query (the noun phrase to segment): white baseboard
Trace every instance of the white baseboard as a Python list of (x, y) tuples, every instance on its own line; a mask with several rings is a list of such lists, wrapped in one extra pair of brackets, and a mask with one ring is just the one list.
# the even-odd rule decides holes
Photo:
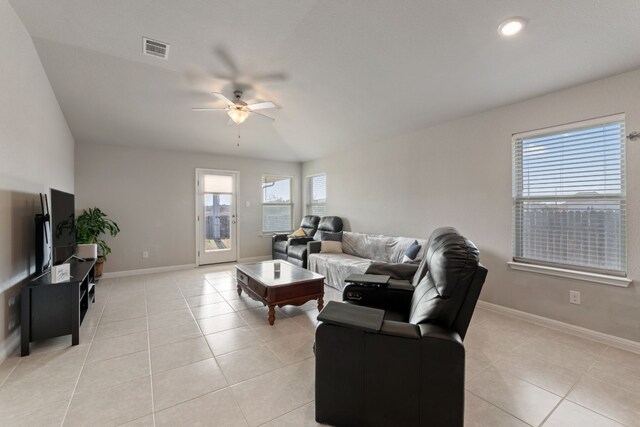
[(540, 316), (514, 309), (483, 301), (478, 301), (477, 306), (481, 308), (501, 314), (516, 318), (564, 332), (625, 350), (637, 353), (640, 353), (640, 342), (630, 340), (577, 326), (556, 320)]
[(111, 278), (115, 278), (131, 276), (142, 275), (183, 270), (193, 269), (197, 268), (195, 264), (183, 264), (185, 265), (180, 265), (157, 267), (140, 269), (124, 271), (103, 273), (102, 278), (106, 279)]
[(271, 256), (256, 256), (258, 257), (253, 257), (239, 258), (238, 261), (240, 263), (244, 263), (259, 262), (269, 260), (271, 260)]

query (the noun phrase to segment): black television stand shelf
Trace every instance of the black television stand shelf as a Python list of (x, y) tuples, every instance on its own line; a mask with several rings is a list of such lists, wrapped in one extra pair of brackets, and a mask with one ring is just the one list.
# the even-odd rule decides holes
[(21, 294), (21, 356), (30, 355), (30, 342), (71, 334), (72, 336), (72, 345), (79, 345), (79, 329), (91, 303), (95, 303), (95, 260), (80, 261), (75, 258), (69, 261), (71, 280), (67, 282), (57, 283), (51, 283), (51, 274), (47, 273), (33, 280), (22, 289)]

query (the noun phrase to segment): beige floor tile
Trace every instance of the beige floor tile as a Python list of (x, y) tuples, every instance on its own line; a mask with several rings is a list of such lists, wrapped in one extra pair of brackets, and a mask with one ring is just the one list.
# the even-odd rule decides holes
[(123, 308), (111, 309), (103, 311), (100, 321), (101, 324), (104, 324), (116, 321), (124, 320), (142, 317), (146, 317), (146, 307), (143, 303), (140, 306)]
[[(489, 360), (494, 361), (507, 355), (517, 347), (527, 341), (531, 337), (513, 330), (498, 328), (484, 324), (474, 325), (468, 329), (464, 342), (466, 349), (481, 354)], [(475, 356), (481, 359), (482, 357)]]
[(75, 393), (65, 420), (65, 426), (116, 426), (142, 417), (152, 412), (151, 382), (149, 377), (140, 378), (105, 389), (97, 391), (93, 390), (82, 393)]
[(274, 370), (284, 366), (278, 357), (273, 352), (270, 348), (263, 344), (261, 344), (215, 357), (229, 384), (235, 384), (244, 380), (255, 377)]
[(493, 368), (488, 368), (466, 383), (467, 390), (531, 425), (539, 425), (559, 402), (561, 398), (547, 391), (533, 385), (508, 373), (499, 371)]
[(29, 356), (22, 357), (19, 363), (5, 381), (5, 385), (18, 382), (31, 381), (37, 382), (46, 379), (67, 378), (71, 377), (77, 379), (80, 373), (90, 347), (89, 343), (76, 346), (70, 346), (58, 351), (39, 354), (33, 354)]
[(491, 361), (486, 358), (480, 358), (476, 357), (473, 353), (467, 351), (465, 357), (465, 381), (469, 381), (471, 379), (476, 375), (491, 365)]
[(598, 359), (600, 354), (605, 348), (603, 345), (566, 334), (550, 330), (549, 332), (544, 331), (529, 340), (517, 349), (517, 354), (526, 354), (549, 362), (580, 373), (584, 372)]
[(87, 357), (87, 361), (90, 362), (100, 361), (133, 353), (148, 349), (148, 333), (145, 331), (112, 338), (100, 340), (92, 344)]
[(565, 427), (569, 426), (590, 427), (622, 427), (622, 425), (610, 419), (569, 401), (564, 400), (555, 410), (542, 426), (547, 427)]
[(149, 315), (160, 313), (164, 313), (179, 310), (184, 309), (188, 307), (183, 297), (179, 299), (175, 299), (158, 301), (147, 301), (147, 311)]
[(217, 356), (234, 351), (259, 344), (262, 342), (258, 336), (248, 327), (241, 327), (207, 335), (205, 336), (215, 356)]
[(198, 323), (204, 335), (210, 334), (223, 331), (240, 327), (247, 326), (246, 322), (236, 313), (230, 313), (217, 316), (200, 319), (199, 318)]
[(128, 334), (145, 331), (147, 330), (147, 319), (144, 317), (140, 318), (130, 319), (104, 324), (100, 324), (97, 329), (94, 341), (104, 339), (111, 338)]
[(246, 293), (243, 292), (241, 295), (238, 295), (237, 290), (237, 288), (235, 288), (231, 290), (222, 291), (218, 291), (219, 294), (227, 301), (229, 301), (241, 298), (246, 297)]
[(34, 426), (41, 427), (57, 427), (61, 426), (69, 403), (69, 400), (62, 400), (37, 407), (27, 412), (3, 418), (0, 418), (0, 425), (4, 426), (19, 427), (30, 427)]
[(190, 307), (197, 307), (201, 306), (215, 303), (224, 302), (225, 300), (220, 294), (216, 292), (217, 293), (213, 293), (202, 295), (198, 295), (186, 298), (187, 302)]
[(180, 289), (184, 297), (186, 298), (194, 296), (210, 294), (215, 294), (216, 290), (212, 286), (207, 283), (199, 285), (193, 285), (181, 286)]
[(226, 302), (222, 302), (195, 307), (191, 309), (195, 318), (200, 319), (234, 312), (233, 308)]
[(124, 424), (121, 424), (120, 427), (154, 427), (154, 418), (153, 414), (151, 414), (128, 422)]
[(236, 311), (239, 311), (252, 309), (257, 308), (264, 307), (264, 303), (252, 299), (243, 294), (242, 296), (236, 299), (231, 299), (226, 302)]
[(198, 337), (191, 339), (185, 340), (159, 347), (154, 347), (151, 351), (152, 370), (153, 374), (193, 363), (202, 360), (210, 358), (213, 356), (206, 341), (203, 337)]
[(640, 394), (640, 365), (637, 366), (638, 369), (634, 369), (628, 365), (607, 361), (598, 361), (591, 366), (587, 372), (587, 375), (594, 378), (607, 383), (624, 389), (637, 394)]
[(569, 400), (628, 426), (640, 426), (640, 394), (636, 394), (620, 388), (616, 386), (607, 384), (585, 375), (580, 380), (568, 395), (566, 400)]
[(315, 402), (311, 402), (271, 421), (261, 426), (264, 427), (309, 427), (326, 426), (315, 421)]
[(188, 339), (203, 336), (198, 326), (194, 321), (191, 322), (158, 329), (154, 329), (149, 332), (149, 339), (151, 348), (157, 347)]
[(170, 427), (181, 425), (186, 426), (202, 426), (211, 425), (231, 427), (242, 427), (247, 425), (243, 415), (240, 409), (236, 403), (229, 388), (207, 394), (197, 398), (177, 405), (156, 413), (156, 426), (159, 427), (165, 426)]
[(163, 301), (174, 300), (183, 298), (183, 296), (179, 289), (173, 284), (171, 288), (155, 289), (149, 290), (146, 297), (146, 303), (149, 304), (159, 303)]
[(224, 291), (237, 290), (237, 281), (232, 277), (227, 275), (226, 277), (222, 276), (214, 278), (208, 280), (216, 291), (220, 292)]
[(314, 340), (314, 336), (301, 329), (302, 331), (287, 335), (277, 338), (266, 343), (266, 344), (278, 357), (285, 365), (295, 363), (314, 356), (313, 348)]
[(14, 383), (5, 383), (0, 389), (0, 419), (10, 417), (17, 417), (26, 413), (32, 412), (50, 404), (71, 399), (77, 380), (77, 376), (69, 376), (65, 377), (55, 376), (47, 377), (36, 379), (32, 378), (21, 380)]
[(307, 333), (303, 328), (291, 319), (289, 318), (277, 319), (273, 326), (267, 323), (263, 324), (257, 324), (251, 326), (254, 331), (265, 343), (276, 339), (285, 337), (300, 333)]
[(601, 357), (601, 361), (607, 361), (619, 366), (634, 370), (640, 370), (640, 354), (612, 347), (608, 347), (603, 353)]
[(0, 386), (4, 382), (7, 377), (13, 372), (16, 367), (20, 362), (22, 358), (16, 355), (12, 355), (5, 359), (0, 366)]
[[(263, 307), (254, 309), (239, 311), (238, 313), (248, 325), (253, 326), (262, 326), (266, 325), (269, 326), (268, 319), (268, 307)], [(288, 317), (282, 313), (276, 312), (276, 324), (280, 320)]]
[(76, 392), (95, 391), (113, 386), (141, 377), (145, 377), (150, 375), (149, 359), (149, 351), (145, 350), (139, 352), (105, 360), (91, 362), (87, 362), (84, 366), (82, 373), (78, 382)]
[(186, 307), (175, 311), (164, 312), (155, 314), (148, 315), (148, 326), (150, 330), (169, 327), (181, 324), (193, 322), (194, 318), (190, 310)]
[(315, 330), (318, 324), (317, 317), (319, 313), (317, 309), (313, 309), (292, 317), (292, 320), (302, 327), (306, 331), (311, 334), (315, 335)]
[(562, 396), (566, 395), (574, 384), (578, 381), (580, 375), (574, 371), (552, 364), (543, 359), (539, 359), (522, 354), (511, 354), (493, 363), (494, 368), (509, 373), (555, 394)]
[(282, 368), (235, 385), (231, 389), (250, 426), (257, 426), (274, 419), (306, 404), (314, 400), (315, 360), (309, 359), (302, 362)]
[(153, 381), (154, 403), (156, 411), (162, 410), (172, 406), (220, 389), (226, 387), (227, 383), (222, 373), (215, 360), (211, 358), (167, 371), (161, 372), (153, 375)]
[(517, 418), (471, 393), (465, 392), (465, 404), (464, 425), (467, 427), (527, 427), (528, 425)]

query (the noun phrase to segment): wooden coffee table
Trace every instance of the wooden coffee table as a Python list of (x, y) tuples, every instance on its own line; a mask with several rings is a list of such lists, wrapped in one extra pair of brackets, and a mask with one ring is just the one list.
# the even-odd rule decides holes
[[(268, 318), (269, 324), (273, 325), (275, 321), (275, 306), (282, 307), (286, 305), (293, 305), (298, 306), (316, 298), (318, 302), (318, 310), (322, 310), (323, 306), (324, 286), (324, 277), (308, 270), (293, 265), (285, 261), (265, 261), (256, 263), (240, 264), (236, 265), (237, 275), (237, 291), (239, 296), (244, 291), (253, 299), (261, 302), (269, 307)], [(280, 273), (274, 273), (274, 262), (279, 262), (281, 267)]]

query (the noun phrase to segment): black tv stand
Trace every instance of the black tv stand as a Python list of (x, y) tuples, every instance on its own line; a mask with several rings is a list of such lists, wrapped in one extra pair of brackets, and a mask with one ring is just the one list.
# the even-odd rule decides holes
[(30, 355), (30, 342), (39, 340), (71, 334), (72, 338), (72, 345), (79, 345), (79, 329), (91, 303), (95, 303), (95, 260), (88, 260), (81, 262), (75, 259), (69, 259), (71, 280), (67, 282), (57, 283), (51, 283), (51, 273), (49, 272), (34, 279), (21, 290), (21, 356)]

